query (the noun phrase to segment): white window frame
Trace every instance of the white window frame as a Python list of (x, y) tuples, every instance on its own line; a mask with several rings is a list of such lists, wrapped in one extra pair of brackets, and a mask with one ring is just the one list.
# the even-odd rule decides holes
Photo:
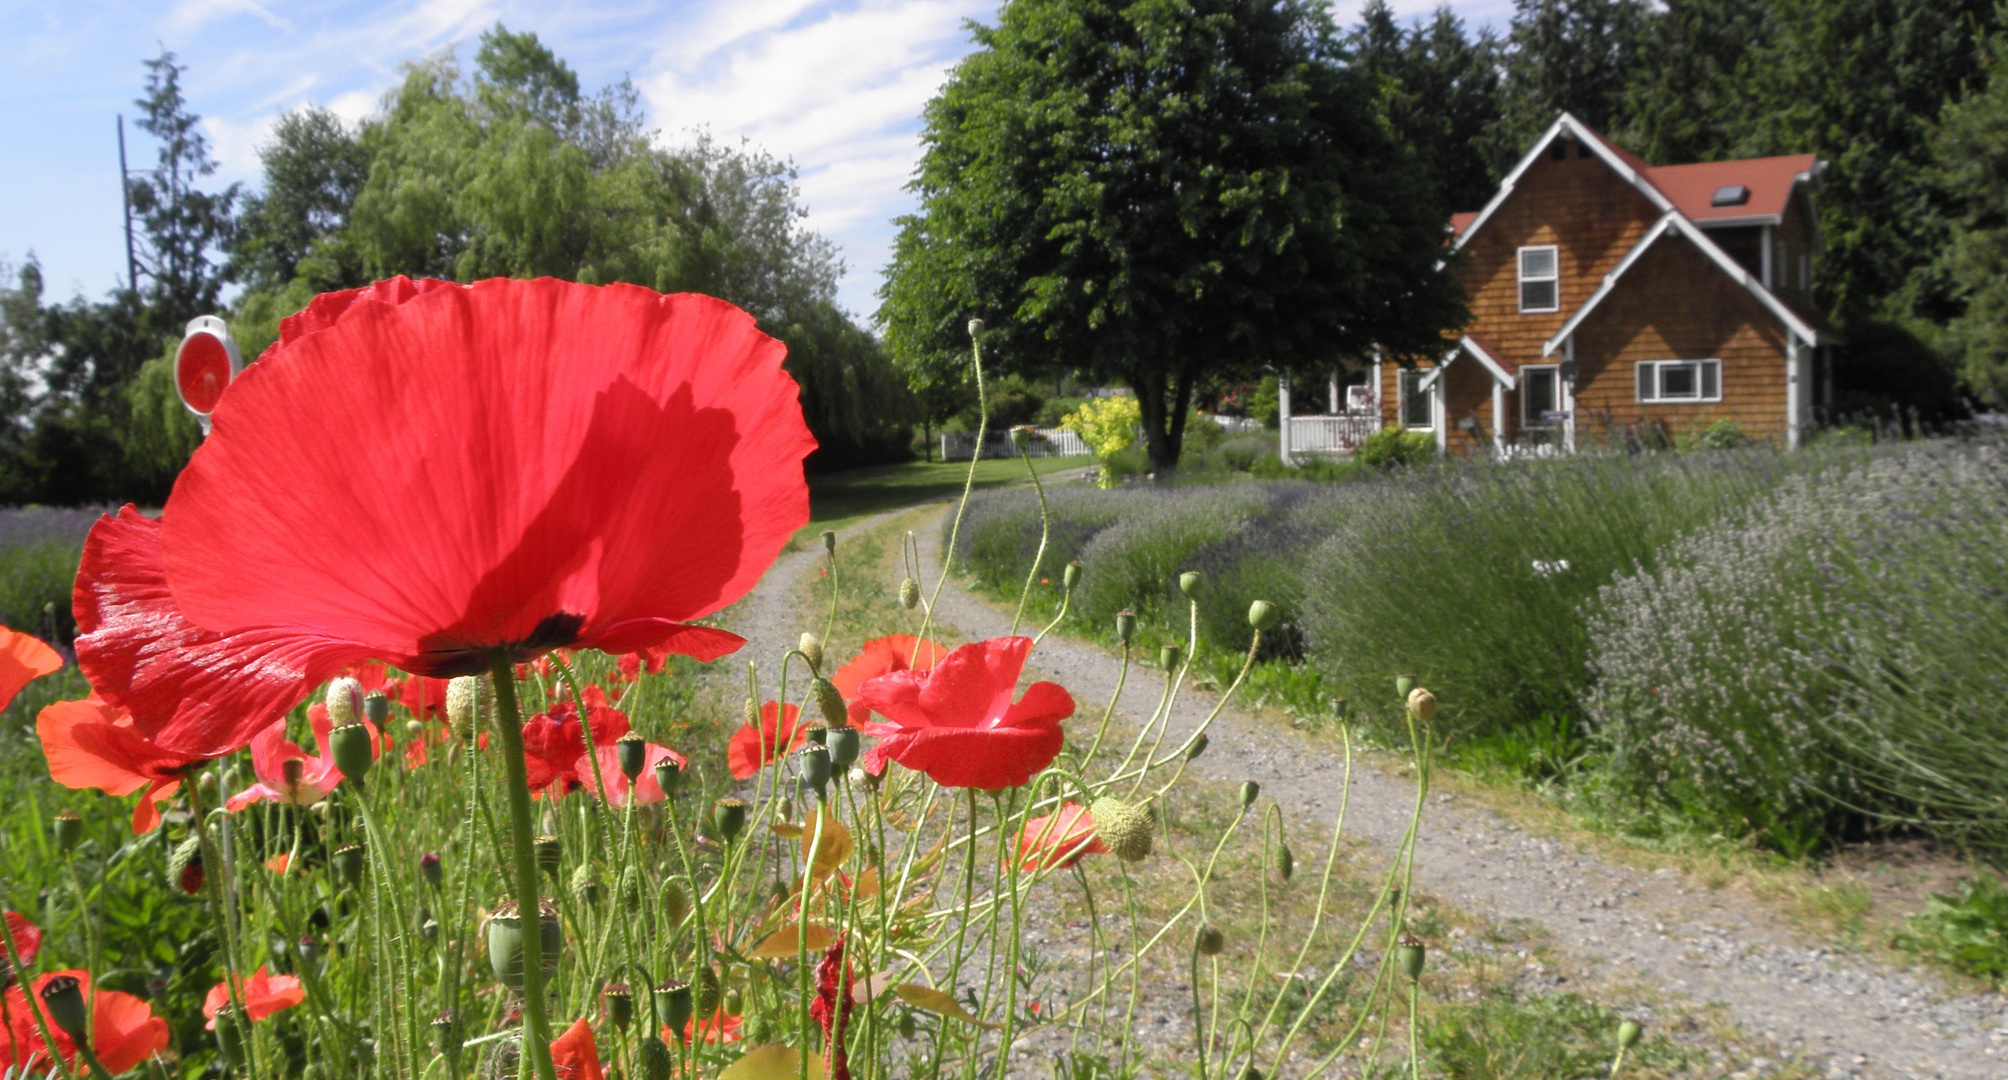
[(1528, 373), (1545, 371), (1553, 374), (1555, 411), (1563, 411), (1563, 388), (1559, 372), (1559, 365), (1523, 365), (1518, 368), (1517, 377), (1519, 389), (1519, 422), (1522, 430), (1558, 430), (1563, 422), (1559, 420), (1544, 420), (1529, 417), (1527, 407), (1529, 399), (1526, 389), (1530, 382)]
[[(1722, 401), (1721, 360), (1711, 359), (1679, 359), (1636, 362), (1633, 383), (1637, 402), (1642, 405), (1676, 405), (1714, 403)], [(1696, 390), (1695, 396), (1670, 397), (1664, 394), (1664, 370), (1667, 368), (1693, 366)], [(1651, 395), (1641, 392), (1649, 368), (1650, 374)], [(1714, 392), (1711, 396), (1705, 392), (1710, 380), (1708, 376), (1712, 369)]]
[[(1518, 311), (1523, 314), (1538, 313), (1554, 313), (1560, 311), (1559, 264), (1559, 245), (1532, 245), (1517, 248), (1516, 263)], [(1550, 282), (1553, 286), (1553, 303), (1546, 307), (1529, 307), (1526, 302), (1525, 286), (1529, 283)], [(1548, 275), (1530, 275), (1526, 268), (1527, 255), (1533, 252), (1547, 252), (1550, 258), (1551, 270)]]
[(1406, 421), (1411, 390), (1409, 384), (1411, 377), (1418, 382), (1435, 369), (1402, 367), (1397, 370), (1397, 421), (1404, 430), (1430, 431), (1435, 429), (1435, 411), (1434, 398), (1439, 386), (1435, 384), (1420, 392), (1429, 406), (1430, 423), (1421, 425), (1410, 424)]

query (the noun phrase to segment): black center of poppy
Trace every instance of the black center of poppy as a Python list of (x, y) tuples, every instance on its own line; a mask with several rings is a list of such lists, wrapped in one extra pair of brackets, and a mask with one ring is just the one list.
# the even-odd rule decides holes
[[(585, 620), (584, 615), (561, 611), (543, 618), (523, 640), (501, 644), (500, 648), (516, 663), (532, 660), (554, 649), (569, 646), (576, 641)], [(461, 647), (430, 650), (413, 659), (410, 669), (413, 673), (439, 678), (486, 673), (490, 670), (494, 648), (477, 649)]]

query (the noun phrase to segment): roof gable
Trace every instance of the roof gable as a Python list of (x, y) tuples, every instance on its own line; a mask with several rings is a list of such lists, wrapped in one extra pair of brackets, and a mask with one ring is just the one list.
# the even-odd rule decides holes
[(1673, 203), (1647, 179), (1643, 170), (1650, 168), (1633, 155), (1623, 151), (1564, 111), (1506, 176), (1494, 196), (1456, 235), (1452, 248), (1453, 252), (1461, 249), (1484, 225), (1510, 197), (1519, 181), (1555, 140), (1566, 135), (1579, 140), (1627, 182), (1642, 194), (1662, 213), (1674, 209)]
[[(1817, 173), (1817, 158), (1811, 154), (1795, 155), (1657, 167), (1651, 167), (1644, 174), (1653, 185), (1661, 190), (1685, 216), (1704, 228), (1714, 224), (1780, 224), (1797, 184), (1811, 181)], [(1747, 199), (1738, 204), (1717, 206), (1711, 201), (1718, 190), (1739, 186), (1747, 189)]]

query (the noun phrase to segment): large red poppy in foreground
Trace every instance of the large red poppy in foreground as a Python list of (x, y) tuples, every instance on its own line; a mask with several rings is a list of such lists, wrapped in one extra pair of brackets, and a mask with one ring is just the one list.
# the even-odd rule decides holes
[(959, 646), (927, 672), (898, 671), (866, 681), (860, 689), (860, 701), (890, 722), (867, 725), (864, 732), (884, 739), (861, 759), (866, 770), (880, 773), (888, 760), (927, 774), (942, 786), (996, 790), (1022, 785), (1054, 759), (1064, 743), (1060, 723), (1074, 713), (1076, 703), (1065, 689), (1051, 682), (1034, 682), (1014, 704), (1016, 685), (1033, 642), (1027, 637), (1007, 637)]
[(75, 789), (95, 787), (114, 797), (144, 791), (135, 809), (132, 824), (135, 835), (152, 831), (162, 821), (157, 803), (175, 795), (184, 776), (208, 759), (166, 750), (139, 733), (130, 714), (95, 699), (59, 702), (46, 707), (38, 714), (36, 727), (53, 781)]
[(134, 1068), (154, 1054), (168, 1049), (170, 1028), (166, 1020), (153, 1014), (146, 1001), (123, 992), (93, 989), (89, 973), (79, 970), (49, 972), (37, 978), (28, 993), (18, 984), (6, 990), (7, 1029), (4, 1042), (0, 1042), (0, 1073), (12, 1066), (24, 1074), (47, 1070), (51, 1059), (49, 1044), (43, 1040), (40, 1013), (55, 1041), (54, 1052), (80, 1074), (82, 1069), (73, 1040), (47, 1017), (40, 995), (45, 985), (62, 975), (78, 979), (81, 992), (90, 1010), (90, 1039), (93, 1051), (108, 1072), (115, 1075)]
[(864, 682), (882, 675), (904, 670), (929, 671), (948, 650), (932, 641), (926, 642), (910, 634), (895, 634), (867, 641), (860, 649), (858, 655), (831, 675), (831, 682), (848, 702), (847, 719), (853, 725), (865, 725), (870, 718), (870, 709), (857, 699)]
[(324, 297), (282, 325), (281, 339), (234, 382), (157, 522), (130, 511), (100, 521), (87, 542), (76, 592), (79, 662), (100, 696), (131, 711), (142, 733), (169, 750), (210, 755), (236, 749), (343, 666), (376, 658), (417, 674), (441, 677), (485, 670), (498, 650), (520, 660), (563, 645), (624, 653), (653, 648), (712, 660), (743, 644), (735, 635), (691, 624), (749, 590), (809, 512), (800, 462), (813, 448), (779, 342), (758, 331), (751, 316), (722, 300), (629, 287), (496, 279), (467, 286), (399, 279)]

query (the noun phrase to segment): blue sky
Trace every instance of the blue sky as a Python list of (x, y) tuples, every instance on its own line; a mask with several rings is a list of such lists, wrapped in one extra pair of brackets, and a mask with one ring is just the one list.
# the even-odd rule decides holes
[[(124, 275), (114, 116), (127, 113), (129, 153), (136, 168), (151, 165), (154, 146), (130, 127), (144, 61), (165, 45), (189, 68), (183, 86), (222, 164), (215, 182), (258, 182), (257, 150), (278, 115), (311, 101), (354, 121), (370, 114), (408, 60), (469, 43), (497, 21), (536, 33), (576, 69), (588, 89), (632, 77), (662, 140), (679, 143), (700, 125), (723, 139), (745, 139), (798, 165), (810, 226), (837, 242), (847, 265), (839, 300), (857, 315), (868, 315), (893, 231), (889, 219), (911, 208), (903, 187), (918, 153), (919, 110), (969, 44), (962, 20), (990, 18), (997, 0), (473, 0), (322, 0), (313, 4), (283, 0), (8, 0), (0, 6), (0, 32), (11, 61), (0, 68), (0, 114), (7, 153), (0, 160), (0, 258), (16, 265), (31, 252), (41, 260), (52, 294), (100, 296)], [(1505, 24), (1512, 0), (1453, 0), (1452, 7), (1473, 23)], [(1427, 11), (1434, 0), (1394, 0), (1403, 15)], [(1337, 0), (1335, 13), (1349, 23), (1359, 0)]]

